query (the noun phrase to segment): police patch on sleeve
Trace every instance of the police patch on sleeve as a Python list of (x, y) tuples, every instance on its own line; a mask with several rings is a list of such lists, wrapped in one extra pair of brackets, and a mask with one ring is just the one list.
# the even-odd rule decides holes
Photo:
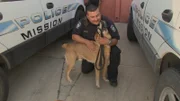
[(79, 29), (81, 25), (81, 22), (79, 21), (76, 26), (77, 29)]
[(114, 25), (111, 25), (110, 27), (113, 32), (116, 32), (116, 29)]

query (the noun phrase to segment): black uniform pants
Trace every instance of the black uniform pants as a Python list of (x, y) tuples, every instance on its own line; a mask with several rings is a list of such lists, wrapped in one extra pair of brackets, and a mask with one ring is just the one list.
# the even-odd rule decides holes
[[(108, 74), (107, 72), (108, 76), (108, 79), (112, 81), (116, 81), (117, 80), (118, 72), (118, 67), (120, 63), (120, 58), (121, 60), (120, 55), (121, 51), (117, 46), (113, 46), (111, 47), (110, 58), (110, 63), (108, 67)], [(82, 72), (85, 73), (85, 74), (90, 72), (94, 70), (94, 64), (91, 63), (85, 60), (83, 60), (82, 63)]]

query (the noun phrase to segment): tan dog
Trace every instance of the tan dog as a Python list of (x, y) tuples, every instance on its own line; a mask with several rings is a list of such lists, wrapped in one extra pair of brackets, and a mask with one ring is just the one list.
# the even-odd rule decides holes
[[(95, 63), (96, 61), (96, 60), (100, 46), (99, 42), (98, 44), (98, 39), (100, 38), (100, 34), (96, 33), (95, 35), (95, 39), (94, 44), (96, 48), (95, 47), (95, 51), (91, 51), (85, 44), (75, 42), (71, 43), (66, 43), (61, 46), (66, 49), (65, 56), (65, 58), (67, 66), (66, 74), (66, 78), (69, 82), (73, 82), (72, 81), (69, 75), (75, 64), (76, 60), (80, 60), (84, 59), (88, 61), (88, 62)], [(109, 64), (110, 52), (110, 46), (108, 45), (104, 45), (104, 53), (105, 61), (103, 69), (102, 76), (105, 82), (106, 81), (107, 83), (108, 79), (106, 77), (107, 72), (107, 68)], [(100, 87), (99, 81), (100, 75), (100, 71), (98, 70), (95, 67), (96, 79), (95, 77), (96, 81), (96, 85), (99, 89)], [(107, 39), (111, 39), (111, 37), (107, 29), (106, 28), (103, 32), (104, 37), (109, 38)], [(97, 65), (99, 62), (99, 60), (97, 60)], [(97, 67), (98, 69), (100, 68), (99, 65)], [(100, 26), (102, 26), (101, 23)], [(99, 30), (98, 30), (99, 32), (101, 31)]]

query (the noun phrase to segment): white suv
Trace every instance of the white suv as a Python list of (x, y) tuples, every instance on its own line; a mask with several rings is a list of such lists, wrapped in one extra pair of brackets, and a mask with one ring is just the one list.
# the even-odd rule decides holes
[(142, 49), (143, 50), (148, 61), (153, 68), (153, 69), (159, 76), (159, 77), (155, 90), (154, 97), (154, 101), (180, 101), (180, 0), (133, 0), (130, 8), (130, 12), (128, 25), (127, 30), (127, 36), (130, 42), (131, 41), (138, 41)]
[(84, 14), (85, 9), (84, 2), (83, 0), (0, 0), (0, 101), (6, 101), (8, 96), (8, 89), (9, 89), (7, 76), (6, 71), (14, 67), (22, 62), (36, 52), (47, 45), (71, 30), (77, 21), (84, 16), (85, 12)]

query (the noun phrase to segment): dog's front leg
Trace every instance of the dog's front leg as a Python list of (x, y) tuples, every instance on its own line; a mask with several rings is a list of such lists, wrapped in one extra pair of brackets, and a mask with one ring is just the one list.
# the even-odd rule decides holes
[(110, 81), (107, 79), (107, 70), (109, 63), (109, 57), (106, 58), (105, 56), (105, 62), (103, 70), (102, 75), (104, 81), (106, 82)]
[(100, 82), (99, 84), (100, 75), (100, 71), (96, 69), (95, 68), (95, 72), (96, 76), (95, 74), (96, 84), (97, 88), (100, 88)]

